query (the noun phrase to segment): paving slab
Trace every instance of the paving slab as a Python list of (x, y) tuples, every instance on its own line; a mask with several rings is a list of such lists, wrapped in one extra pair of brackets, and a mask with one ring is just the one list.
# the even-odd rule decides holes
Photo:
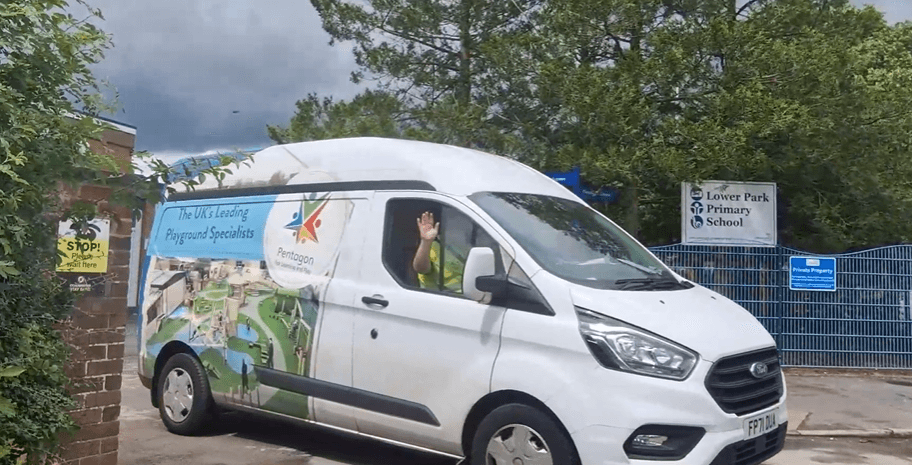
[(816, 371), (788, 371), (785, 376), (788, 389), (787, 404), (790, 416), (790, 431), (841, 431), (845, 432), (862, 431), (905, 431), (912, 427), (912, 377), (904, 373), (871, 373), (861, 372), (853, 373), (841, 372), (831, 373)]
[(912, 441), (898, 439), (820, 438), (787, 437), (785, 449), (776, 456), (766, 461), (763, 465), (815, 465), (819, 464), (834, 465), (912, 465)]

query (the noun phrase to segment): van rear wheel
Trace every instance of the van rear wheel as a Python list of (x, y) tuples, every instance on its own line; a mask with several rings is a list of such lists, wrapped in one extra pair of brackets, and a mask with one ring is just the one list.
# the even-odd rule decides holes
[(579, 465), (575, 450), (570, 439), (561, 427), (550, 417), (538, 409), (522, 404), (507, 404), (496, 409), (486, 416), (476, 430), (470, 452), (470, 465)]
[(185, 353), (179, 353), (171, 357), (166, 363), (160, 374), (157, 392), (160, 415), (166, 428), (173, 433), (183, 435), (192, 435), (201, 432), (209, 421), (213, 410), (209, 384), (205, 372), (197, 359)]

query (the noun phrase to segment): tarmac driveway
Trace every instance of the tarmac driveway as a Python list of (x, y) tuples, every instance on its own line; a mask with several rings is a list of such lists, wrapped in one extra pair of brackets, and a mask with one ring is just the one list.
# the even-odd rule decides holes
[[(267, 422), (245, 414), (233, 413), (221, 416), (208, 434), (201, 437), (183, 437), (169, 433), (163, 426), (157, 410), (151, 406), (148, 390), (141, 386), (137, 374), (135, 341), (131, 341), (129, 328), (123, 378), (120, 423), (119, 464), (124, 465), (192, 464), (197, 465), (297, 465), (301, 464), (318, 465), (455, 465), (455, 461), (388, 445), (361, 437), (293, 424)], [(833, 465), (912, 465), (912, 438), (852, 437), (827, 437), (830, 432), (862, 435), (887, 429), (912, 428), (912, 378), (910, 374), (806, 371), (787, 374), (789, 391), (790, 434), (823, 434), (815, 437), (788, 436), (784, 451), (765, 464), (772, 465), (828, 464)]]
[(200, 437), (182, 437), (168, 432), (160, 421), (158, 410), (153, 408), (149, 400), (149, 391), (142, 386), (136, 373), (136, 357), (128, 355), (124, 367), (120, 424), (119, 464), (124, 465), (171, 465), (175, 464), (216, 465), (256, 464), (261, 465), (328, 465), (333, 464), (360, 465), (391, 464), (454, 465), (454, 461), (433, 455), (420, 453), (349, 435), (298, 425), (263, 421), (252, 416), (238, 413), (230, 413), (221, 416), (208, 434)]

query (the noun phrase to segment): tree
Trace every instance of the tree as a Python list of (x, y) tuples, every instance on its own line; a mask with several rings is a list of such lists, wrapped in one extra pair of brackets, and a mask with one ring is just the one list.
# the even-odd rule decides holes
[(482, 0), (427, 0), (415, 1), (393, 0), (374, 0), (363, 2), (340, 0), (310, 0), (323, 19), (324, 29), (330, 34), (332, 41), (347, 40), (355, 42), (355, 58), (362, 71), (354, 77), (359, 80), (365, 72), (380, 79), (408, 97), (424, 103), (433, 103), (446, 96), (454, 96), (461, 105), (468, 105), (473, 98), (474, 84), (488, 71), (490, 59), (484, 48), (499, 37), (523, 30), (529, 26), (529, 19), (542, 2), (538, 0), (517, 0), (505, 2), (494, 2)]
[(335, 101), (330, 97), (321, 99), (316, 94), (311, 94), (296, 103), (297, 110), (287, 127), (268, 126), (268, 134), (271, 139), (280, 144), (324, 139), (363, 136), (413, 138), (421, 138), (420, 129), (403, 103), (394, 96), (385, 92), (368, 90), (354, 97), (351, 102)]
[[(557, 52), (540, 77), (537, 87), (557, 96), (561, 103), (556, 124), (566, 136), (557, 152), (562, 164), (580, 164), (588, 178), (623, 187), (627, 203), (614, 210), (630, 230), (651, 244), (675, 241), (679, 230), (679, 182), (712, 179), (777, 182), (780, 189), (780, 235), (784, 243), (820, 251), (832, 251), (865, 244), (890, 242), (909, 236), (910, 227), (888, 219), (890, 212), (907, 208), (901, 196), (884, 194), (897, 185), (883, 176), (886, 163), (902, 155), (883, 144), (883, 125), (874, 128), (869, 121), (903, 125), (907, 117), (871, 100), (873, 88), (858, 78), (867, 73), (858, 48), (889, 29), (874, 9), (855, 9), (843, 1), (785, 0), (748, 2), (738, 8), (730, 1), (610, 1), (570, 0), (550, 2), (541, 39)], [(905, 93), (894, 93), (896, 105), (906, 102)], [(881, 92), (879, 99), (890, 99), (891, 94)]]
[(320, 14), (332, 43), (339, 41), (353, 41), (356, 61), (361, 69), (352, 76), (356, 83), (365, 78), (376, 80), (379, 89), (396, 96), (415, 119), (435, 130), (427, 136), (437, 141), (472, 146), (505, 146), (508, 142), (504, 135), (507, 130), (491, 130), (510, 122), (499, 115), (498, 106), (505, 92), (496, 62), (510, 53), (511, 38), (519, 37), (532, 27), (543, 0), (492, 1), (488, 0), (427, 0), (415, 1), (393, 0), (373, 0), (365, 2), (349, 0), (310, 0)]
[(589, 182), (622, 188), (622, 202), (605, 210), (638, 237), (653, 245), (680, 240), (680, 182), (713, 179), (737, 181), (773, 181), (779, 185), (780, 242), (822, 252), (911, 239), (912, 227), (902, 220), (909, 211), (908, 142), (910, 53), (907, 26), (889, 27), (874, 8), (857, 9), (844, 0), (555, 0), (517, 3), (475, 0), (422, 2), (313, 0), (333, 41), (354, 41), (361, 72), (372, 76), (399, 98), (412, 123), (423, 127), (422, 138), (480, 148), (517, 158), (539, 169), (565, 169), (578, 164)]

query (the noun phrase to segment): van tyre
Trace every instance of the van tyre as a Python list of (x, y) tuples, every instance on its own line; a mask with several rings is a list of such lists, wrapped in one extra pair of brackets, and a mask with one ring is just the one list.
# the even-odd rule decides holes
[(476, 429), (470, 452), (470, 465), (513, 465), (517, 464), (530, 465), (579, 465), (577, 454), (570, 438), (561, 426), (547, 414), (536, 408), (522, 404), (507, 404), (496, 409), (486, 416)]
[(178, 353), (169, 358), (159, 376), (157, 390), (160, 415), (165, 426), (172, 433), (183, 435), (192, 435), (200, 433), (210, 420), (214, 409), (208, 379), (203, 368), (198, 360), (193, 356), (183, 353)]

